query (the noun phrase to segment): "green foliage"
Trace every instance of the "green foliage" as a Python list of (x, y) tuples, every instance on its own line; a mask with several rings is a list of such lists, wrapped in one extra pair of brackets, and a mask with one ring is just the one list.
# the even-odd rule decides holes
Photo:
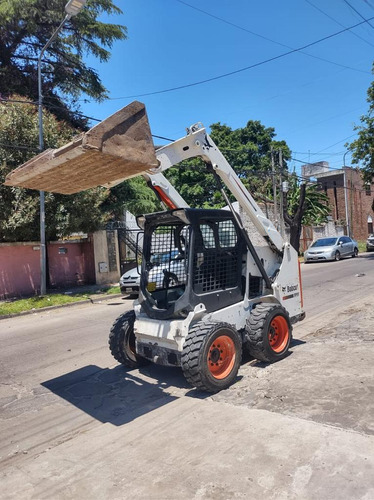
[[(358, 138), (350, 144), (348, 145), (349, 149), (352, 153), (352, 162), (356, 164), (361, 162), (363, 166), (362, 170), (365, 182), (371, 183), (374, 175), (374, 80), (367, 91), (367, 101), (369, 104), (369, 109), (366, 115), (361, 116), (360, 120), (362, 125), (356, 126), (355, 125), (354, 130), (358, 131)], [(374, 64), (373, 66), (373, 73), (374, 71)]]
[[(13, 96), (15, 100), (24, 101), (20, 103), (0, 103), (0, 241), (28, 241), (39, 240), (39, 191), (3, 186), (6, 174), (35, 155), (38, 151), (38, 118), (35, 106), (28, 104), (19, 96)], [(160, 207), (156, 197), (141, 179), (132, 179), (109, 190), (100, 187), (72, 195), (64, 195), (52, 193), (45, 193), (46, 222), (46, 240), (53, 240), (69, 235), (74, 232), (91, 232), (101, 228), (109, 219), (121, 217), (124, 207), (136, 214), (154, 211)], [(65, 123), (58, 121), (50, 112), (44, 112), (44, 128), (45, 144), (47, 148), (56, 148), (70, 141), (77, 131)]]
[(139, 177), (136, 177), (123, 182), (110, 190), (105, 201), (101, 204), (101, 209), (111, 214), (111, 217), (117, 220), (121, 218), (125, 209), (135, 215), (150, 213), (161, 210), (161, 205), (153, 191), (147, 186), (143, 178)]
[[(323, 192), (319, 191), (316, 184), (307, 184), (305, 190), (305, 199), (303, 213), (301, 221), (303, 225), (317, 225), (325, 223), (330, 212), (329, 201), (328, 197)], [(290, 218), (293, 218), (297, 211), (299, 206), (301, 184), (296, 176), (297, 175), (291, 175), (288, 180), (289, 182), (289, 190), (287, 198), (287, 212)]]
[[(284, 141), (274, 141), (275, 133), (274, 128), (267, 128), (258, 121), (248, 121), (245, 127), (233, 130), (229, 126), (218, 123), (211, 125), (211, 137), (247, 188), (251, 193), (268, 194), (271, 189), (271, 159), (270, 154), (271, 148), (276, 149), (282, 148), (283, 153), (284, 165), (286, 169), (286, 161), (290, 156), (290, 150)], [(216, 185), (213, 175), (208, 173), (205, 166), (201, 160), (194, 159), (185, 162), (167, 171), (166, 175), (182, 196), (192, 207), (213, 208), (220, 208), (226, 204)]]
[(0, 302), (0, 316), (16, 315), (26, 311), (31, 311), (37, 309), (54, 306), (61, 306), (65, 304), (86, 300), (89, 298), (87, 294), (76, 294), (72, 295), (55, 294), (51, 295), (34, 297), (27, 299), (22, 299), (10, 302)]
[[(105, 98), (107, 93), (96, 71), (88, 66), (83, 59), (83, 55), (92, 55), (105, 63), (110, 57), (109, 50), (115, 41), (126, 39), (126, 27), (120, 25), (107, 23), (97, 20), (103, 15), (121, 14), (121, 10), (115, 6), (112, 0), (89, 0), (83, 10), (76, 16), (67, 21), (59, 35), (44, 54), (42, 62), (43, 86), (44, 101), (59, 117), (63, 117), (73, 123), (82, 125), (82, 120), (74, 120), (71, 114), (61, 111), (60, 107), (67, 109), (66, 100), (70, 98), (70, 105), (74, 105), (82, 92), (97, 100)], [(67, 0), (7, 0), (0, 3), (0, 95), (7, 96), (16, 93), (35, 100), (37, 96), (37, 61), (41, 50), (65, 16), (64, 7)]]
[(109, 295), (120, 294), (120, 286), (108, 286), (96, 291), (89, 291), (65, 295), (66, 294), (54, 293), (48, 294), (44, 296), (37, 296), (25, 299), (21, 299), (9, 301), (4, 301), (0, 302), (0, 316), (16, 315), (24, 312), (47, 307), (56, 306), (62, 306), (66, 304), (83, 301), (88, 299), (97, 297), (99, 295)]

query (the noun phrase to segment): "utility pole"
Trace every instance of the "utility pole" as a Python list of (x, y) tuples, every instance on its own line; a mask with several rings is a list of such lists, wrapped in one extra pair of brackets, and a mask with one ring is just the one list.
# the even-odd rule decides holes
[(274, 223), (276, 228), (278, 229), (278, 223), (277, 202), (277, 181), (275, 168), (274, 153), (273, 149), (271, 147), (271, 156), (272, 176), (273, 190), (274, 210)]
[[(86, 0), (69, 0), (65, 6), (65, 16), (50, 38), (40, 51), (37, 64), (38, 90), (38, 119), (39, 141), (39, 149), (40, 153), (44, 151), (43, 115), (42, 73), (42, 59), (44, 54), (51, 44), (56, 38), (64, 26), (64, 24), (79, 13), (86, 3)], [(47, 273), (46, 258), (45, 218), (45, 195), (44, 191), (40, 191), (40, 281), (41, 279), (40, 293), (41, 297), (46, 294), (46, 277)]]
[(283, 205), (284, 201), (283, 196), (283, 164), (282, 151), (283, 150), (279, 149), (279, 163), (280, 181), (280, 185), (279, 183), (280, 189), (279, 197), (280, 199), (280, 233), (283, 239), (285, 238), (284, 214), (284, 209)]

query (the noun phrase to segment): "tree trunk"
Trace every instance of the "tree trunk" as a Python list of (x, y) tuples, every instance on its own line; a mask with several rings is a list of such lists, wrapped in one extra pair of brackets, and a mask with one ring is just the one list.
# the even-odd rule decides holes
[(296, 224), (295, 220), (291, 226), (290, 224), (290, 243), (297, 252), (299, 253), (300, 242), (300, 238), (302, 227), (301, 222)]
[(284, 214), (284, 220), (290, 228), (290, 243), (299, 254), (300, 241), (300, 237), (302, 228), (302, 219), (304, 214), (305, 208), (305, 202), (306, 184), (300, 184), (300, 193), (299, 204), (294, 216), (290, 216), (287, 211), (287, 196), (284, 196), (284, 202), (283, 206)]

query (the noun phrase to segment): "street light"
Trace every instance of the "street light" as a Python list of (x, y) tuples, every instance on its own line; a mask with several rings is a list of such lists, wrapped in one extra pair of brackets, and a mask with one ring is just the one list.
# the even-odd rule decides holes
[[(85, 4), (87, 0), (69, 0), (65, 7), (66, 14), (63, 20), (47, 42), (41, 50), (38, 60), (37, 66), (38, 82), (38, 106), (39, 150), (41, 153), (44, 149), (43, 118), (43, 113), (42, 108), (43, 102), (42, 87), (41, 64), (43, 55), (54, 40), (67, 21), (72, 17), (78, 14)], [(40, 191), (40, 260), (41, 282), (41, 286), (40, 295), (46, 295), (46, 255), (45, 232), (45, 196), (44, 191)]]

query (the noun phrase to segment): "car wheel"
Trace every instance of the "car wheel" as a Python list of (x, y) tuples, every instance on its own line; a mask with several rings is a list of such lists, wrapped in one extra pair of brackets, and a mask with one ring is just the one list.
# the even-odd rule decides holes
[(338, 251), (336, 251), (334, 258), (335, 261), (339, 261), (341, 258), (340, 252)]
[(358, 253), (358, 249), (357, 246), (354, 250), (352, 257), (354, 258), (357, 257)]

